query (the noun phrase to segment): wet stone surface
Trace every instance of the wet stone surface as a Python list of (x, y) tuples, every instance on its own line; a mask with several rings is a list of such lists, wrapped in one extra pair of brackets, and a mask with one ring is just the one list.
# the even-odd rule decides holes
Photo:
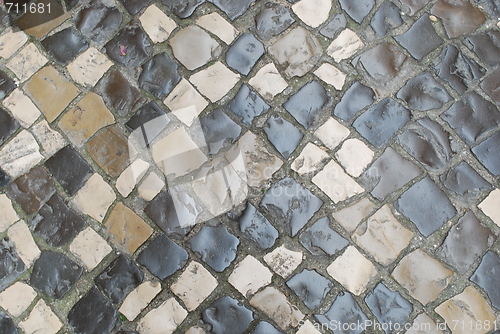
[(242, 85), (240, 89), (236, 95), (233, 99), (227, 106), (228, 111), (233, 113), (247, 126), (251, 126), (254, 118), (268, 111), (270, 107), (259, 95), (254, 92), (246, 85)]
[(479, 266), (470, 279), (484, 289), (490, 299), (492, 303), (496, 308), (500, 308), (500, 292), (497, 288), (497, 283), (499, 278), (500, 258), (496, 253), (492, 251), (488, 251), (483, 257), (481, 262)]
[(105, 103), (115, 109), (120, 116), (125, 116), (136, 110), (141, 105), (145, 103), (146, 99), (137, 88), (133, 86), (121, 72), (117, 70), (112, 70), (106, 78), (101, 81), (100, 86), (100, 90), (104, 99)]
[(139, 26), (133, 25), (128, 25), (117, 33), (105, 46), (105, 50), (110, 59), (129, 68), (134, 68), (140, 65), (152, 54), (152, 46), (150, 41), (145, 32)]
[(288, 121), (279, 116), (272, 115), (268, 120), (265, 125), (264, 130), (269, 140), (274, 146), (281, 154), (285, 158), (289, 157), (294, 151), (302, 139), (303, 135), (301, 131)]
[(155, 56), (145, 63), (142, 67), (143, 69), (139, 81), (140, 87), (158, 98), (162, 98), (169, 94), (175, 86), (180, 81), (180, 77), (178, 74), (178, 67), (170, 58), (166, 53), (162, 53)]
[(75, 17), (74, 21), (77, 28), (81, 31), (82, 35), (86, 36), (96, 43), (101, 43), (108, 40), (119, 28), (122, 21), (122, 13), (116, 8), (107, 6), (104, 1), (98, 0), (93, 0), (86, 5)]
[(492, 68), (498, 66), (500, 63), (500, 32), (494, 30), (490, 30), (480, 34), (475, 35), (470, 37), (465, 40), (465, 44), (473, 51), (477, 54), (480, 59), (485, 63), (488, 68)]
[[(446, 31), (450, 38), (455, 38), (465, 34), (468, 34), (473, 32), (485, 22), (486, 18), (485, 14), (479, 9), (475, 7), (468, 1), (459, 1), (439, 0), (432, 8), (431, 13), (441, 18)], [(466, 20), (468, 24), (462, 24)]]
[(282, 105), (297, 121), (307, 129), (311, 127), (315, 122), (322, 108), (324, 107), (328, 100), (328, 96), (326, 90), (316, 81), (312, 81), (304, 86), (286, 102)]
[(404, 87), (397, 93), (397, 97), (407, 102), (410, 109), (416, 109), (420, 111), (426, 111), (442, 107), (444, 103), (445, 103), (452, 99), (443, 86), (436, 81), (429, 72), (427, 72), (411, 79), (410, 79)]
[(174, 273), (185, 265), (189, 256), (186, 251), (168, 237), (160, 233), (146, 248), (144, 248), (137, 258), (138, 263), (146, 267), (152, 274), (161, 279), (164, 279)]
[(414, 24), (409, 30), (402, 34), (395, 37), (396, 41), (402, 45), (413, 57), (419, 60), (426, 56), (444, 41), (437, 34), (428, 15), (424, 15), (418, 20)]
[(272, 247), (279, 235), (278, 231), (274, 227), (251, 203), (248, 203), (247, 207), (239, 221), (240, 223), (240, 229), (244, 236), (256, 243), (260, 248), (265, 249)]
[(496, 176), (500, 175), (500, 132), (497, 132), (475, 147), (473, 148), (473, 152), (479, 160), (490, 172)]
[(313, 310), (319, 307), (326, 295), (333, 285), (332, 282), (327, 279), (313, 270), (303, 270), (302, 272), (296, 275), (289, 280), (286, 283), (297, 295), (309, 309)]
[(251, 34), (243, 34), (234, 42), (226, 54), (226, 62), (230, 68), (235, 70), (244, 75), (248, 75), (258, 60), (264, 53), (264, 48), (263, 44), (259, 41)]
[(491, 189), (492, 185), (488, 182), (482, 177), (466, 162), (463, 162), (441, 175), (440, 179), (444, 186), (458, 194), (463, 195), (470, 193), (471, 196), (474, 191), (478, 191), (482, 189)]
[(290, 11), (285, 7), (279, 4), (271, 2), (267, 2), (264, 8), (256, 15), (255, 20), (255, 30), (259, 37), (264, 40), (268, 40), (272, 37), (278, 35), (287, 29), (291, 24), (295, 22), (294, 18), (290, 15)]
[(299, 240), (302, 245), (314, 255), (333, 255), (348, 245), (348, 241), (329, 226), (330, 220), (326, 217), (320, 219), (308, 229), (301, 233)]
[(83, 36), (74, 28), (67, 28), (46, 38), (41, 42), (43, 46), (52, 57), (64, 65), (68, 64), (72, 60), (79, 54), (87, 49), (88, 44)]
[[(239, 304), (237, 300), (227, 296), (219, 299), (212, 303), (208, 308), (203, 311), (203, 320), (209, 323), (212, 327), (212, 331), (216, 334), (243, 334), (253, 319), (253, 313), (244, 306)], [(232, 316), (227, 317), (228, 313)]]
[[(343, 292), (337, 296), (330, 308), (326, 313), (322, 314), (315, 314), (316, 318), (323, 324), (338, 323), (363, 323), (368, 319), (356, 301), (351, 294), (347, 292)], [(360, 334), (363, 330), (361, 327), (356, 329), (347, 331), (346, 333), (353, 334)]]

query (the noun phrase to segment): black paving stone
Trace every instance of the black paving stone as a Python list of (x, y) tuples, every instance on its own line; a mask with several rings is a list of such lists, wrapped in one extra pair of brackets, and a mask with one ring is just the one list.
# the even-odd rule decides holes
[[(7, 73), (0, 71), (0, 99), (2, 99), (5, 97), (12, 91), (16, 88), (16, 85), (13, 80), (9, 77)], [(0, 122), (1, 125), (4, 122)]]
[(84, 37), (74, 28), (70, 27), (54, 34), (41, 41), (41, 43), (50, 55), (57, 61), (64, 65), (68, 64), (73, 59), (88, 48), (88, 44)]
[(368, 319), (358, 304), (350, 293), (346, 292), (341, 292), (336, 298), (329, 310), (324, 315), (316, 314), (315, 316), (324, 328), (328, 328), (336, 334), (338, 333), (345, 334), (360, 334), (363, 330), (363, 326), (357, 326), (352, 329), (344, 330), (338, 328), (343, 324), (364, 324)]
[(135, 15), (141, 11), (141, 9), (147, 6), (151, 3), (151, 0), (119, 0), (131, 15)]
[(186, 18), (192, 15), (198, 6), (205, 2), (205, 0), (161, 0), (162, 4), (166, 6), (169, 11), (174, 13), (181, 18)]
[(279, 116), (272, 115), (265, 124), (264, 130), (269, 140), (280, 153), (283, 157), (288, 158), (293, 152), (297, 147), (303, 137), (302, 132), (291, 123)]
[(267, 322), (263, 321), (261, 321), (255, 328), (251, 333), (252, 334), (282, 334), (282, 332), (281, 332), (274, 327), (274, 326)]
[(354, 117), (356, 113), (374, 102), (375, 98), (375, 93), (371, 88), (366, 86), (359, 82), (355, 82), (352, 86), (347, 89), (340, 101), (336, 105), (333, 112), (334, 115), (348, 122)]
[(491, 189), (492, 185), (488, 182), (481, 176), (466, 162), (461, 162), (461, 163), (448, 171), (442, 175), (441, 175), (440, 179), (444, 186), (448, 189), (458, 194), (463, 195), (470, 192), (474, 191), (478, 191), (482, 189)]
[(11, 180), (9, 176), (0, 168), (0, 189), (3, 188), (9, 184)]
[(93, 173), (91, 166), (80, 156), (76, 150), (69, 146), (66, 146), (60, 150), (53, 156), (46, 161), (45, 165), (49, 171), (55, 178), (67, 193), (69, 196), (73, 196), (85, 183), (87, 180)]
[(221, 272), (231, 264), (236, 257), (237, 249), (240, 240), (230, 233), (228, 231), (224, 226), (220, 225), (215, 227), (211, 226), (205, 226), (193, 237), (189, 239), (189, 243), (192, 250), (200, 256), (202, 260), (216, 271)]
[(255, 20), (256, 25), (255, 30), (259, 37), (264, 40), (268, 40), (272, 37), (278, 35), (287, 29), (296, 20), (291, 17), (289, 9), (279, 4), (272, 2), (267, 2), (262, 10), (256, 15)]
[(319, 116), (319, 112), (324, 107), (328, 100), (328, 95), (324, 87), (316, 81), (312, 81), (304, 86), (295, 94), (288, 99), (289, 100), (282, 105), (297, 121), (307, 129), (310, 128)]
[(249, 310), (244, 306), (240, 304), (238, 300), (225, 296), (215, 301), (206, 309), (202, 312), (203, 320), (209, 323), (212, 327), (211, 331), (216, 334), (240, 334), (244, 333), (253, 319), (253, 312)]
[(77, 13), (74, 20), (76, 26), (81, 32), (85, 36), (96, 43), (101, 43), (109, 39), (119, 28), (122, 21), (122, 14), (117, 8), (106, 6), (104, 1), (100, 0), (93, 0), (87, 4), (84, 8)]
[[(138, 109), (134, 116), (133, 115), (125, 125), (132, 130), (138, 130), (136, 134), (142, 136), (140, 143), (144, 144), (144, 147), (152, 142), (156, 137), (159, 134), (163, 131), (170, 120), (164, 111), (153, 101), (151, 101)], [(141, 130), (144, 129), (144, 132)]]
[(87, 225), (86, 221), (70, 208), (58, 194), (54, 194), (39, 211), (39, 215), (33, 220), (32, 224), (35, 234), (41, 237), (52, 247), (59, 247), (67, 243), (71, 240)]
[(266, 193), (262, 200), (261, 205), (269, 214), (273, 218), (277, 224), (281, 225), (293, 238), (299, 231), (312, 217), (319, 209), (323, 205), (323, 201), (317, 197), (308, 190), (291, 178), (285, 178), (274, 184)]
[(200, 118), (200, 121), (206, 142), (208, 145), (210, 154), (217, 154), (219, 150), (233, 142), (238, 138), (241, 132), (241, 127), (225, 114), (221, 109), (217, 109), (204, 117)]
[(494, 71), (485, 78), (481, 84), (481, 88), (499, 105), (500, 105), (500, 68)]
[(442, 107), (444, 103), (450, 101), (451, 97), (443, 86), (437, 82), (429, 72), (420, 75), (409, 80), (403, 88), (397, 93), (397, 97), (407, 102), (410, 109), (415, 109), (421, 111), (426, 111)]
[(438, 229), (451, 218), (456, 214), (456, 210), (446, 195), (432, 180), (429, 176), (428, 176), (415, 184), (406, 191), (400, 197), (395, 203), (396, 208), (406, 217), (414, 223), (422, 234), (427, 237)]
[(353, 125), (360, 134), (376, 147), (380, 147), (388, 143), (388, 142), (398, 130), (402, 128), (410, 119), (410, 112), (400, 104), (391, 98), (385, 98), (385, 99), (371, 107), (356, 119)]
[[(43, 3), (51, 10), (32, 10), (34, 11), (26, 10), (21, 10), (18, 12), (24, 13), (21, 17), (16, 20), (16, 24), (21, 30), (25, 31), (56, 19), (60, 17), (65, 14), (64, 8), (62, 6), (58, 1), (54, 0), (46, 0), (48, 1)], [(50, 7), (46, 5), (50, 4)], [(38, 33), (34, 33), (35, 36)]]
[(239, 221), (240, 223), (239, 227), (244, 236), (249, 239), (256, 243), (260, 248), (265, 249), (272, 247), (279, 235), (278, 231), (272, 225), (251, 203), (248, 203), (247, 207)]
[(0, 240), (0, 291), (2, 291), (9, 286), (23, 273), (25, 269), (25, 265), (18, 255), (13, 244), (9, 240), (8, 238), (4, 238)]
[(361, 23), (363, 20), (369, 13), (375, 5), (375, 0), (339, 0), (341, 6), (344, 11), (354, 20), (358, 23)]
[(250, 6), (255, 0), (209, 0), (218, 7), (232, 20), (236, 19), (244, 13)]
[(330, 221), (328, 217), (324, 217), (320, 219), (312, 226), (302, 233), (299, 238), (300, 243), (309, 251), (314, 255), (333, 255), (348, 245), (348, 241), (330, 227)]
[(320, 33), (326, 37), (329, 38), (333, 39), (337, 34), (345, 28), (347, 24), (347, 20), (343, 14), (336, 14), (320, 31)]
[(5, 334), (18, 334), (18, 330), (16, 326), (15, 325), (14, 321), (2, 312), (0, 312), (0, 333)]
[(161, 192), (148, 204), (144, 210), (150, 219), (165, 233), (170, 236), (185, 236), (189, 231), (191, 227), (186, 227), (180, 223), (170, 191), (164, 191), (166, 192)]
[(154, 96), (158, 98), (164, 98), (173, 90), (181, 78), (178, 73), (178, 65), (165, 53), (161, 53), (156, 55), (145, 63), (142, 67), (142, 72), (139, 78), (140, 87)]
[(144, 250), (143, 249), (137, 258), (137, 262), (147, 268), (152, 274), (161, 279), (164, 279), (183, 267), (186, 263), (188, 259), (188, 253), (181, 247), (169, 238), (163, 234), (159, 234)]
[(401, 9), (391, 2), (385, 1), (376, 12), (371, 21), (371, 26), (374, 30), (377, 36), (384, 36), (388, 33), (393, 29), (401, 25), (403, 21), (400, 13)]
[(497, 132), (472, 149), (472, 151), (478, 159), (490, 172), (496, 176), (500, 175), (500, 132)]
[(500, 31), (495, 30), (491, 30), (474, 36), (471, 36), (464, 41), (467, 46), (476, 53), (481, 60), (485, 63), (488, 68), (492, 68), (498, 66), (500, 63)]
[(116, 304), (120, 303), (125, 298), (127, 294), (140, 284), (143, 280), (143, 274), (139, 268), (133, 261), (134, 260), (128, 258), (123, 255), (120, 255), (98, 276), (94, 280), (97, 286), (101, 288), (105, 295), (109, 298)]
[(256, 39), (254, 35), (247, 33), (240, 36), (233, 44), (227, 52), (226, 55), (226, 62), (229, 67), (233, 69), (246, 76), (252, 69), (261, 56), (264, 54), (264, 47), (262, 43)]
[(500, 289), (498, 289), (498, 282), (500, 279), (500, 258), (497, 253), (490, 250), (484, 256), (479, 266), (476, 270), (471, 278), (471, 280), (480, 286), (487, 294), (491, 301), (492, 305), (498, 309), (500, 309)]
[(250, 89), (247, 85), (243, 84), (238, 92), (231, 102), (227, 105), (226, 110), (227, 110), (235, 114), (246, 126), (250, 127), (254, 118), (268, 111), (270, 107), (258, 94), (250, 90)]
[(314, 310), (321, 306), (322, 301), (333, 286), (332, 282), (316, 272), (317, 271), (304, 269), (301, 273), (295, 275), (295, 276), (286, 282), (287, 286), (291, 288), (310, 310)]
[[(16, 131), (20, 126), (17, 120), (11, 116), (10, 115), (7, 111), (1, 108), (0, 109), (0, 145), (1, 145), (7, 141)], [(0, 81), (2, 80), (0, 77)]]
[(132, 69), (140, 65), (152, 54), (153, 50), (152, 44), (147, 35), (138, 25), (130, 24), (119, 31), (105, 46), (105, 50), (110, 59), (127, 67)]
[(67, 317), (70, 324), (76, 333), (81, 334), (104, 334), (111, 333), (114, 328), (118, 327), (119, 321), (117, 314), (118, 312), (113, 308), (111, 304), (94, 285), (86, 295), (77, 302), (69, 312)]
[(428, 15), (426, 14), (420, 18), (404, 33), (398, 36), (394, 37), (398, 43), (400, 43), (412, 56), (418, 60), (422, 59), (439, 46), (444, 41), (437, 34)]
[(35, 263), (31, 274), (30, 285), (31, 285), (44, 293), (51, 298), (61, 299), (74, 285), (80, 277), (83, 271), (83, 268), (71, 260), (64, 254), (47, 251), (43, 251)]

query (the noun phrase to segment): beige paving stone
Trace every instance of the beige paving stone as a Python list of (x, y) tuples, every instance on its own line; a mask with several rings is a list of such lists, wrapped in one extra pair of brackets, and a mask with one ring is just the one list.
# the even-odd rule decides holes
[(328, 63), (323, 63), (314, 73), (315, 75), (326, 83), (332, 86), (337, 90), (342, 90), (346, 79), (346, 74), (341, 71), (334, 66)]
[(374, 211), (376, 207), (370, 200), (366, 198), (362, 198), (362, 199), (344, 208), (333, 213), (332, 215), (336, 221), (340, 224), (349, 232), (353, 232), (356, 228), (360, 222), (362, 220), (367, 217), (370, 213)]
[(0, 306), (11, 314), (12, 316), (17, 317), (21, 315), (30, 305), (33, 301), (36, 298), (37, 294), (34, 289), (27, 284), (20, 282), (16, 282), (1, 293), (0, 294)]
[(323, 192), (331, 198), (334, 203), (340, 202), (360, 193), (364, 192), (364, 190), (359, 184), (343, 171), (341, 167), (334, 161), (332, 159), (323, 169), (323, 170), (314, 176), (312, 180)]
[(213, 65), (200, 71), (190, 77), (190, 82), (205, 96), (211, 100), (209, 101), (215, 102), (219, 100), (227, 94), (236, 84), (239, 81), (240, 75), (233, 72), (219, 61), (218, 61)]
[(138, 159), (126, 168), (118, 178), (116, 182), (116, 188), (120, 194), (124, 197), (128, 197), (134, 188), (146, 173), (150, 164), (140, 159)]
[(139, 332), (143, 334), (169, 334), (173, 333), (186, 317), (188, 313), (174, 298), (170, 298), (163, 303), (157, 308), (156, 308), (151, 311), (139, 321), (138, 328)]
[(206, 333), (202, 328), (198, 327), (192, 327), (185, 333), (188, 334), (206, 334)]
[(23, 82), (30, 77), (35, 73), (49, 61), (38, 49), (32, 42), (26, 46), (18, 53), (10, 59), (6, 66), (18, 77), (21, 82)]
[(301, 153), (294, 161), (291, 166), (292, 170), (293, 170), (302, 175), (316, 172), (324, 166), (328, 161), (330, 157), (325, 151), (312, 143), (308, 143), (304, 148)]
[[(410, 330), (406, 331), (406, 334), (443, 334), (443, 332), (433, 320), (426, 314), (422, 313), (416, 317), (414, 321)], [(440, 324), (441, 327), (444, 324)]]
[(50, 157), (65, 146), (66, 146), (66, 141), (62, 135), (57, 131), (51, 128), (47, 121), (43, 120), (33, 126), (32, 132), (38, 141), (42, 146), (43, 150), (45, 151), (46, 157)]
[(376, 261), (384, 265), (388, 265), (394, 261), (402, 250), (408, 246), (414, 234), (399, 223), (391, 211), (390, 207), (386, 204), (376, 212), (368, 219), (364, 223), (360, 224), (352, 236), (353, 241), (375, 258)]
[(105, 173), (112, 177), (118, 177), (123, 172), (130, 162), (129, 143), (127, 138), (117, 126), (110, 126), (89, 140), (86, 145), (86, 149), (94, 161), (103, 169)]
[(0, 165), (5, 172), (13, 178), (16, 178), (24, 174), (41, 161), (43, 157), (39, 152), (39, 146), (32, 134), (26, 130), (23, 130), (0, 150)]
[(216, 12), (211, 13), (200, 17), (196, 22), (196, 24), (217, 36), (224, 42), (229, 45), (235, 39), (239, 32), (227, 21), (219, 14)]
[(22, 31), (14, 31), (10, 28), (5, 30), (4, 34), (0, 36), (0, 57), (7, 59), (9, 58), (18, 50), (28, 41), (28, 36)]
[(299, 266), (302, 261), (303, 253), (299, 251), (293, 251), (289, 249), (282, 245), (271, 252), (265, 255), (263, 259), (273, 271), (284, 278), (286, 278)]
[(270, 270), (257, 260), (254, 256), (248, 255), (237, 265), (228, 279), (228, 282), (232, 285), (244, 296), (248, 298), (261, 288), (270, 284), (273, 275)]
[(12, 205), (12, 203), (10, 199), (4, 194), (0, 194), (0, 233), (5, 231), (10, 226), (14, 223), (19, 220), (19, 218)]
[[(457, 295), (441, 304), (435, 309), (438, 314), (443, 317), (451, 330), (453, 334), (483, 334), (489, 332), (495, 328), (494, 322), (496, 321), (495, 315), (488, 303), (474, 287), (468, 286), (461, 294)], [(491, 326), (484, 326), (489, 323)]]
[(137, 249), (141, 245), (150, 237), (154, 230), (140, 217), (133, 211), (121, 202), (119, 202), (113, 209), (106, 221), (105, 225), (110, 235), (110, 241), (129, 254), (133, 254)]
[(327, 267), (328, 274), (344, 286), (347, 290), (356, 295), (359, 295), (364, 292), (371, 279), (377, 274), (377, 270), (373, 264), (367, 259), (353, 246), (349, 246), (341, 256), (337, 258), (334, 262)]
[(350, 132), (348, 129), (333, 118), (329, 118), (326, 122), (315, 131), (314, 135), (323, 142), (326, 146), (332, 150), (336, 148), (343, 140), (349, 136)]
[(188, 126), (191, 126), (196, 117), (204, 110), (208, 103), (198, 91), (184, 78), (183, 78), (167, 97), (164, 101), (165, 104), (177, 118)]
[(154, 43), (160, 43), (166, 41), (172, 32), (177, 26), (174, 20), (167, 16), (163, 11), (153, 4), (146, 9), (139, 19), (144, 29)]
[(491, 218), (493, 222), (500, 226), (500, 205), (499, 207), (500, 199), (500, 189), (494, 189), (478, 206), (487, 216)]
[(250, 301), (251, 305), (259, 309), (266, 314), (283, 329), (290, 327), (297, 327), (302, 319), (304, 318), (304, 314), (294, 305), (293, 305), (287, 300), (285, 295), (274, 287), (268, 287), (256, 294)]
[(106, 107), (102, 98), (93, 92), (89, 92), (70, 110), (66, 112), (58, 123), (59, 126), (75, 146), (80, 147), (101, 128), (114, 123), (114, 118), (110, 111)]
[(332, 5), (332, 0), (301, 0), (293, 5), (292, 8), (293, 12), (305, 23), (313, 28), (316, 28), (326, 21), (328, 19)]
[(148, 281), (144, 282), (137, 287), (127, 296), (118, 311), (123, 314), (129, 321), (133, 321), (139, 314), (153, 299), (157, 294), (161, 292), (161, 286), (160, 282), (154, 281)]
[(308, 320), (306, 320), (296, 333), (297, 334), (321, 334), (321, 332)]
[(347, 140), (343, 143), (341, 148), (337, 151), (335, 155), (337, 159), (345, 169), (351, 176), (357, 177), (361, 175), (368, 165), (373, 161), (374, 153), (365, 143), (358, 139), (353, 138)]
[(77, 256), (89, 271), (93, 270), (112, 250), (112, 249), (102, 237), (90, 227), (87, 228), (77, 235), (70, 245), (69, 250)]
[(142, 198), (147, 201), (151, 201), (163, 188), (165, 185), (165, 183), (162, 176), (161, 178), (156, 172), (151, 172), (142, 182), (138, 188), (138, 195)]
[(104, 54), (100, 52), (94, 47), (91, 47), (81, 54), (67, 66), (68, 71), (73, 79), (78, 83), (82, 85), (91, 87), (95, 85), (103, 75), (113, 64)]
[(272, 100), (274, 96), (280, 93), (289, 85), (281, 76), (273, 63), (269, 63), (261, 68), (254, 77), (249, 80), (249, 84), (266, 100)]
[(349, 29), (344, 29), (338, 36), (329, 46), (326, 51), (336, 62), (340, 62), (341, 60), (346, 59), (354, 55), (358, 50), (364, 46), (364, 44), (358, 36), (353, 31)]
[(3, 104), (7, 109), (11, 111), (13, 115), (19, 122), (22, 127), (28, 128), (38, 119), (41, 114), (39, 110), (31, 100), (17, 87), (8, 97), (3, 100)]
[(436, 299), (443, 289), (444, 290), (451, 280), (454, 273), (450, 270), (446, 268), (438, 261), (420, 249), (417, 249), (403, 258), (393, 272), (392, 275), (400, 285), (406, 289), (410, 295), (425, 305), (426, 304)]
[(25, 92), (28, 94), (45, 116), (48, 122), (54, 121), (76, 96), (80, 93), (79, 89), (62, 75), (52, 66), (47, 66), (34, 74), (24, 87)]
[(174, 294), (182, 300), (188, 311), (194, 311), (214, 290), (218, 284), (217, 279), (211, 275), (209, 271), (198, 262), (192, 261), (178, 278), (177, 282), (173, 284), (170, 288)]
[(23, 330), (27, 334), (56, 334), (63, 325), (62, 323), (56, 315), (46, 303), (43, 299), (40, 299), (33, 309), (28, 317), (24, 320), (19, 323), (19, 325)]
[(102, 222), (110, 205), (116, 198), (116, 196), (109, 184), (104, 181), (101, 175), (96, 173), (91, 176), (87, 182), (77, 193), (73, 200), (70, 202), (73, 207), (97, 220), (97, 221)]
[(27, 267), (31, 267), (36, 260), (40, 256), (41, 252), (34, 240), (30, 230), (25, 222), (23, 220), (19, 221), (8, 229), (7, 234), (10, 240), (14, 244), (17, 253), (26, 266)]

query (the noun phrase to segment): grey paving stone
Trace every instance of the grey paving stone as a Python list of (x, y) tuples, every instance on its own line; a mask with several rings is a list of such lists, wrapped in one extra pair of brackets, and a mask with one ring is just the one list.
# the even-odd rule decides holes
[[(16, 88), (16, 84), (14, 82), (9, 76), (8, 74), (2, 71), (0, 71), (0, 98), (4, 98), (5, 97)], [(4, 122), (0, 122), (1, 125)]]
[(188, 257), (188, 253), (181, 247), (165, 235), (164, 234), (160, 234), (145, 248), (140, 252), (137, 258), (137, 262), (145, 267), (154, 275), (160, 279), (164, 279), (183, 267), (187, 263)]
[(287, 29), (295, 20), (290, 14), (289, 9), (277, 3), (273, 2), (267, 2), (261, 11), (256, 15), (255, 20), (255, 30), (259, 37), (265, 41), (270, 39), (272, 37), (278, 35)]
[(248, 75), (259, 59), (264, 53), (264, 47), (262, 43), (253, 36), (253, 34), (245, 33), (240, 36), (232, 45), (226, 53), (226, 62), (229, 67), (244, 75)]
[(218, 7), (232, 20), (234, 20), (243, 14), (250, 6), (255, 0), (209, 0)]
[(216, 109), (206, 116), (201, 118), (200, 121), (205, 139), (209, 147), (209, 154), (216, 154), (224, 147), (234, 143), (241, 133), (241, 127), (237, 124), (222, 111), (222, 109)]
[(165, 53), (161, 53), (156, 55), (145, 63), (142, 67), (142, 71), (139, 80), (140, 87), (154, 96), (158, 98), (163, 98), (171, 92), (180, 80), (181, 78), (178, 73), (178, 65)]
[(379, 8), (373, 17), (370, 24), (374, 30), (377, 36), (384, 36), (388, 33), (393, 29), (399, 26), (403, 23), (403, 20), (400, 13), (401, 9), (391, 2), (385, 1)]
[(350, 334), (359, 334), (364, 331), (363, 326), (357, 326), (352, 329), (343, 330), (341, 326), (344, 324), (364, 324), (368, 319), (350, 292), (341, 292), (336, 298), (328, 311), (323, 314), (316, 314), (315, 316), (324, 328), (328, 328), (335, 333)]
[(425, 72), (425, 73), (410, 79), (402, 89), (397, 93), (397, 97), (407, 102), (410, 109), (416, 109), (422, 111), (427, 111), (433, 109), (437, 109), (443, 106), (443, 104), (451, 100), (451, 97), (443, 86), (436, 81), (429, 72)]
[(164, 111), (157, 105), (155, 101), (151, 101), (141, 107), (137, 111), (129, 120), (125, 125), (132, 130), (136, 130), (143, 127), (147, 130), (147, 136), (144, 136), (143, 139), (144, 146), (148, 145), (163, 131), (170, 120)]
[(1, 169), (0, 170), (0, 189), (3, 188), (9, 184), (11, 180), (9, 176)]
[(267, 322), (263, 321), (261, 321), (255, 328), (251, 333), (252, 334), (282, 334), (282, 332), (281, 332), (274, 327), (274, 326)]
[[(208, 322), (212, 327), (212, 331), (216, 334), (241, 334), (245, 332), (253, 318), (253, 312), (249, 310), (238, 302), (238, 300), (225, 296), (215, 301), (206, 309), (202, 312), (204, 321)], [(228, 316), (229, 313), (232, 316)]]
[(320, 306), (327, 294), (333, 286), (332, 282), (315, 271), (304, 269), (304, 270), (287, 281), (287, 285), (292, 289), (308, 308), (312, 310), (316, 309)]
[(471, 167), (467, 162), (463, 161), (458, 165), (449, 170), (445, 173), (440, 176), (440, 179), (444, 186), (449, 189), (460, 195), (464, 195), (469, 192), (476, 191), (483, 189), (491, 189), (492, 185), (488, 182)]
[(0, 109), (0, 145), (3, 145), (17, 130), (20, 126), (17, 120), (11, 116), (10, 115), (7, 111), (1, 108)]
[(479, 266), (476, 270), (471, 278), (471, 280), (480, 286), (487, 294), (490, 299), (492, 304), (498, 309), (500, 309), (500, 291), (498, 288), (498, 281), (500, 278), (500, 258), (496, 252), (490, 250), (484, 255), (482, 260)]
[(12, 284), (24, 271), (26, 269), (25, 265), (17, 253), (11, 241), (6, 237), (0, 240), (0, 291), (2, 291)]
[(324, 87), (316, 81), (312, 81), (305, 85), (296, 93), (287, 100), (283, 105), (283, 106), (297, 121), (307, 129), (309, 129), (315, 122), (319, 116), (320, 111), (328, 101), (329, 97)]
[(226, 107), (226, 110), (235, 114), (246, 126), (250, 127), (254, 118), (268, 111), (270, 107), (259, 95), (251, 90), (247, 85), (243, 84), (240, 89), (236, 95)]
[(481, 84), (481, 88), (498, 104), (500, 104), (500, 69), (497, 69), (494, 71), (485, 78)]
[(473, 0), (473, 2), (482, 6), (484, 11), (486, 11), (492, 17), (499, 17), (500, 15), (500, 4), (498, 3), (494, 0)]
[(404, 33), (398, 36), (394, 37), (396, 41), (402, 45), (413, 57), (419, 60), (423, 58), (438, 47), (443, 41), (436, 32), (428, 15), (426, 14), (420, 18)]
[(65, 65), (67, 64), (77, 56), (88, 48), (88, 43), (82, 35), (74, 28), (70, 27), (54, 34), (41, 41), (41, 43), (50, 55), (56, 60)]
[(330, 227), (330, 221), (328, 217), (323, 217), (302, 233), (299, 238), (301, 244), (314, 255), (333, 255), (348, 245), (348, 241)]
[(84, 6), (85, 7), (77, 13), (74, 19), (75, 25), (81, 32), (85, 36), (96, 43), (101, 43), (107, 40), (117, 32), (122, 21), (122, 14), (117, 8), (109, 6), (103, 0), (93, 0)]
[(320, 33), (326, 37), (333, 39), (338, 33), (346, 27), (347, 21), (345, 17), (346, 16), (341, 13), (339, 13), (332, 18), (320, 31)]
[(251, 203), (248, 203), (246, 208), (244, 212), (239, 221), (240, 223), (239, 227), (244, 236), (256, 243), (260, 248), (265, 249), (272, 247), (279, 235), (278, 231), (274, 227)]
[(472, 36), (468, 37), (464, 42), (470, 49), (476, 53), (481, 60), (485, 63), (487, 67), (492, 68), (497, 67), (500, 63), (500, 32), (495, 30), (491, 30)]
[(18, 329), (17, 329), (13, 320), (2, 312), (1, 314), (0, 312), (0, 332), (4, 334), (18, 334)]
[(147, 6), (151, 3), (151, 0), (119, 0), (131, 15), (134, 15), (140, 12), (142, 8), (146, 7)]
[(375, 101), (375, 95), (374, 91), (370, 88), (357, 81), (348, 89), (347, 89), (341, 99), (336, 105), (332, 114), (346, 121), (350, 121), (356, 114), (356, 113), (360, 111), (371, 104)]
[(129, 68), (135, 68), (143, 63), (148, 57), (152, 55), (153, 51), (152, 43), (147, 35), (142, 28), (137, 25), (131, 24), (133, 25), (128, 25), (119, 31), (104, 47), (106, 53), (110, 59)]
[(193, 14), (197, 7), (205, 2), (205, 0), (161, 0), (162, 4), (166, 6), (168, 10), (174, 13), (181, 18), (187, 18)]
[(359, 1), (353, 0), (339, 0), (342, 9), (354, 20), (360, 24), (363, 20), (369, 13), (375, 5), (375, 0), (363, 0)]
[(496, 176), (500, 175), (500, 132), (497, 132), (491, 136), (481, 143), (472, 149), (472, 151), (483, 165), (494, 175)]
[(302, 132), (291, 123), (284, 119), (280, 116), (272, 115), (267, 121), (264, 126), (264, 130), (269, 140), (280, 153), (283, 157), (288, 158), (292, 154), (299, 144), (303, 137)]

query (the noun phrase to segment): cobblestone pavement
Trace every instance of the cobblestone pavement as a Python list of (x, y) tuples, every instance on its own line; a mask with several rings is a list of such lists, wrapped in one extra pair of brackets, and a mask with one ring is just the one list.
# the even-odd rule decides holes
[[(0, 39), (0, 333), (22, 333), (265, 334), (282, 333), (498, 333), (496, 320), (500, 315), (500, 248), (496, 240), (500, 232), (500, 3), (496, 0), (302, 0), (298, 1), (224, 0), (103, 0), (58, 2), (48, 0), (14, 22), (2, 5)], [(221, 161), (240, 163), (241, 170), (214, 171)], [(166, 174), (190, 185), (199, 198), (173, 184)], [(134, 134), (148, 133), (137, 149), (129, 145)], [(49, 6), (57, 16), (46, 20)], [(207, 142), (192, 136), (197, 130)]]

